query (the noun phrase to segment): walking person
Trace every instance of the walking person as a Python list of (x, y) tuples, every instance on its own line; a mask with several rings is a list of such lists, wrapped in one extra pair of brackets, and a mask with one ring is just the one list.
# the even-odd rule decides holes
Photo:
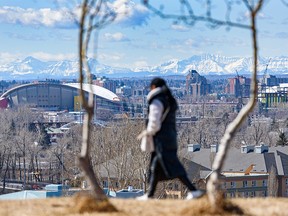
[(141, 150), (151, 151), (151, 158), (149, 168), (149, 174), (148, 179), (150, 188), (147, 193), (137, 199), (141, 200), (146, 200), (153, 197), (158, 181), (169, 180), (177, 178), (189, 189), (186, 199), (193, 199), (201, 197), (205, 193), (202, 191), (197, 189), (190, 181), (183, 166), (179, 160), (177, 154), (177, 143), (176, 120), (176, 113), (178, 106), (176, 101), (171, 92), (162, 78), (154, 78), (151, 82), (150, 87), (150, 91), (147, 96), (148, 108), (148, 121), (145, 130), (136, 138), (141, 139)]

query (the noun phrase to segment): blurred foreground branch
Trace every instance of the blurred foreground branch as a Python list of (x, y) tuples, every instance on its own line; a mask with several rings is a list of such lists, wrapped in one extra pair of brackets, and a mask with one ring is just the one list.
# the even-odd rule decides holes
[[(107, 6), (105, 1), (101, 0), (84, 0), (82, 4), (81, 11), (81, 15), (79, 27), (79, 75), (81, 103), (83, 108), (86, 112), (84, 116), (82, 137), (82, 147), (81, 152), (79, 158), (79, 164), (90, 184), (93, 194), (96, 199), (103, 200), (107, 199), (97, 180), (96, 175), (93, 169), (89, 155), (91, 142), (90, 136), (91, 138), (90, 126), (94, 113), (94, 96), (92, 92), (91, 78), (91, 74), (88, 62), (88, 56), (89, 46), (91, 38), (93, 31), (98, 30), (114, 20), (116, 15)], [(83, 89), (83, 84), (85, 78), (90, 85), (90, 89), (88, 101), (85, 96), (85, 92)]]

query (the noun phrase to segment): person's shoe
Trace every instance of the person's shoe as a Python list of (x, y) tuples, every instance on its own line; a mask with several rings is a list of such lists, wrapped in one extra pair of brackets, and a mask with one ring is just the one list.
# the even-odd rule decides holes
[(144, 195), (137, 197), (136, 200), (145, 201), (152, 198), (148, 197), (148, 194), (144, 194)]
[(187, 193), (186, 201), (187, 200), (196, 199), (201, 198), (204, 194), (205, 196), (205, 192), (201, 190), (194, 190), (196, 191), (191, 191)]

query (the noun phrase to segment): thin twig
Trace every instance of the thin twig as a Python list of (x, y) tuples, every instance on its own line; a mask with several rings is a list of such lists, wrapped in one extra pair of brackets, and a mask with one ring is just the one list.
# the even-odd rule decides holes
[[(197, 22), (204, 22), (209, 23), (213, 26), (211, 27), (220, 26), (236, 27), (238, 28), (251, 29), (251, 27), (252, 26), (239, 23), (232, 22), (228, 19), (223, 21), (215, 18), (211, 17), (211, 10), (207, 10), (206, 15), (208, 16), (197, 16), (192, 13), (192, 10), (188, 10), (189, 14), (188, 15), (168, 14), (163, 13), (161, 10), (157, 9), (150, 4), (149, 5), (149, 1), (143, 1), (146, 7), (161, 18), (165, 19), (169, 19), (181, 21), (186, 24), (192, 26), (190, 25), (194, 25)], [(186, 0), (185, 3), (186, 7), (188, 7), (187, 5), (189, 4)]]

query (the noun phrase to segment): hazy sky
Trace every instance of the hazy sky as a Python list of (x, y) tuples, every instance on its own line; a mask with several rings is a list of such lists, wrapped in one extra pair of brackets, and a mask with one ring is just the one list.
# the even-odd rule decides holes
[[(187, 26), (180, 22), (176, 23), (171, 19), (162, 19), (157, 16), (140, 4), (140, 0), (131, 1), (125, 0), (110, 1), (117, 12), (126, 12), (125, 14), (120, 13), (117, 19), (114, 23), (107, 26), (98, 33), (98, 41), (97, 58), (99, 62), (112, 66), (127, 67), (132, 68), (158, 65), (171, 59), (185, 59), (194, 55), (205, 54), (218, 54), (226, 56), (252, 56), (251, 39), (251, 32), (245, 29), (220, 27), (216, 29), (211, 29), (204, 23), (198, 22), (192, 26)], [(0, 0), (0, 42), (0, 64), (31, 56), (43, 60), (60, 60), (77, 58), (78, 28), (69, 12), (73, 11), (77, 15), (77, 8), (73, 4), (76, 0)], [(288, 55), (288, 8), (279, 0), (266, 1), (257, 23), (259, 27), (259, 37), (260, 56), (271, 57)], [(231, 18), (234, 22), (248, 23), (247, 14), (247, 8), (243, 4), (237, 4), (241, 0), (234, 0)], [(162, 11), (173, 14), (181, 14), (185, 8), (176, 0), (161, 0), (165, 3)], [(213, 11), (212, 15), (218, 19), (225, 20), (226, 11), (224, 1), (218, 1), (212, 5)], [(195, 15), (205, 15), (205, 0), (192, 0)], [(158, 9), (161, 4), (160, 0), (150, 0)]]

